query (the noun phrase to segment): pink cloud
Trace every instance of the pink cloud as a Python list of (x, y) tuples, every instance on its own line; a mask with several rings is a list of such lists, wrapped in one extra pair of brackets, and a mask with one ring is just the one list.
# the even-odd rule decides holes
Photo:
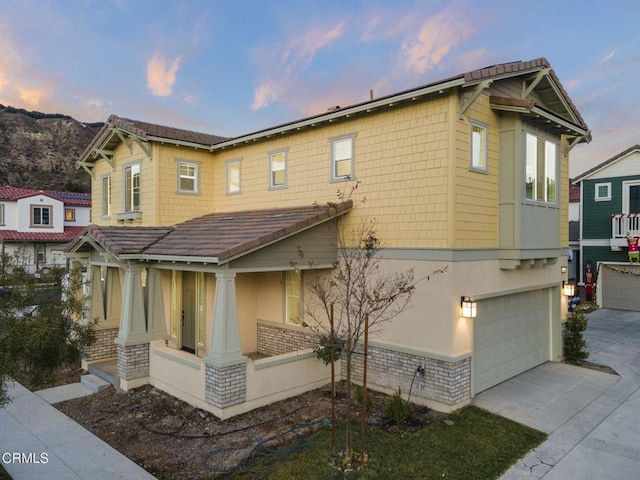
[(428, 18), (414, 35), (410, 36), (403, 41), (401, 46), (402, 64), (405, 69), (420, 74), (427, 72), (440, 62), (453, 47), (473, 34), (475, 30), (469, 25), (465, 18), (458, 15), (459, 10), (451, 8)]
[[(279, 100), (295, 85), (297, 80), (296, 76), (305, 71), (312, 62), (318, 51), (332, 44), (344, 34), (344, 22), (340, 22), (328, 29), (316, 28), (309, 29), (306, 33), (288, 42), (275, 62), (266, 67), (264, 77), (254, 91), (254, 98), (250, 108), (254, 110), (262, 109)], [(265, 63), (273, 59), (268, 57), (262, 59)]]
[(176, 80), (176, 76), (180, 63), (181, 58), (178, 56), (170, 62), (160, 53), (156, 53), (147, 64), (147, 87), (154, 96), (168, 96), (172, 94), (172, 90)]
[(17, 86), (16, 89), (20, 99), (24, 102), (31, 107), (37, 107), (40, 103), (42, 99), (48, 96), (48, 95), (44, 90), (35, 88), (29, 88)]

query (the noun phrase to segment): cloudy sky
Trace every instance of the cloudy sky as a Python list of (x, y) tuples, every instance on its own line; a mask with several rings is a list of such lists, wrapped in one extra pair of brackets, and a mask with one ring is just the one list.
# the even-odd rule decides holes
[(572, 177), (640, 142), (640, 0), (621, 0), (259, 0), (0, 0), (0, 104), (49, 113), (64, 113), (84, 122), (105, 121), (110, 114), (226, 136), (240, 135), (326, 111), (330, 105), (347, 105), (367, 100), (371, 89), (378, 97), (493, 64), (546, 57), (593, 132), (594, 142), (573, 149), (571, 172)]

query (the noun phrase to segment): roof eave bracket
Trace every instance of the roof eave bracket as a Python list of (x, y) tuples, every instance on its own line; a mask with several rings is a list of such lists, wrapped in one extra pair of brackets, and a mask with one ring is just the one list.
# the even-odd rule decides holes
[(462, 102), (459, 116), (461, 120), (463, 118), (466, 112), (477, 99), (484, 90), (490, 86), (494, 81), (489, 79), (488, 80), (484, 80), (477, 85), (473, 91), (471, 95), (467, 100)]
[[(548, 75), (550, 71), (550, 68), (544, 68), (538, 72), (534, 77), (529, 85), (524, 89), (522, 96), (523, 99), (526, 99), (536, 87), (542, 79)], [(526, 81), (525, 83), (524, 85), (526, 85)]]

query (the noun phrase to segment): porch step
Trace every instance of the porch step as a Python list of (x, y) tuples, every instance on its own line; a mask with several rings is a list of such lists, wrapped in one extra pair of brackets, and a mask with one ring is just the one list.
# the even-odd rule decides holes
[(88, 365), (87, 369), (89, 373), (94, 375), (104, 380), (117, 388), (121, 387), (120, 386), (120, 381), (119, 377), (117, 373), (117, 364), (116, 360), (111, 360), (109, 361), (99, 362)]
[(93, 374), (86, 374), (81, 376), (80, 383), (88, 389), (95, 393), (99, 392), (103, 390), (112, 386), (110, 383), (97, 376)]

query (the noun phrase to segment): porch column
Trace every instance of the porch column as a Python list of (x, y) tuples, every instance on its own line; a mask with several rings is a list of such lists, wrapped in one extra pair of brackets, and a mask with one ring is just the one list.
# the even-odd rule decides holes
[(147, 271), (147, 329), (150, 339), (155, 340), (168, 338), (166, 326), (166, 321), (162, 291), (161, 274), (158, 269), (150, 268)]
[(216, 285), (214, 305), (213, 326), (207, 355), (204, 360), (206, 371), (205, 398), (207, 402), (218, 407), (222, 408), (244, 402), (246, 397), (246, 368), (247, 358), (242, 355), (237, 310), (237, 305), (235, 283), (236, 272), (216, 272)]
[(123, 297), (119, 332), (115, 342), (117, 346), (117, 371), (120, 378), (120, 386), (124, 391), (146, 383), (149, 372), (149, 338), (146, 328), (144, 298), (141, 277), (142, 266), (129, 264), (125, 273)]

